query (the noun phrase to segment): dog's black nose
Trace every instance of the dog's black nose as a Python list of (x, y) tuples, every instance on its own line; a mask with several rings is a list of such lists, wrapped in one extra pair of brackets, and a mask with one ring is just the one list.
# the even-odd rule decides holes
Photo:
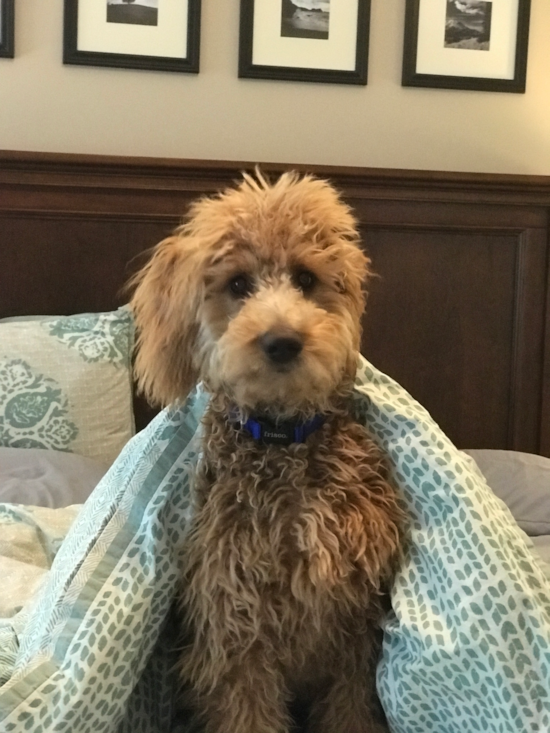
[(260, 338), (260, 345), (264, 352), (271, 362), (281, 365), (289, 363), (296, 359), (302, 350), (303, 344), (300, 335), (293, 331), (269, 331)]

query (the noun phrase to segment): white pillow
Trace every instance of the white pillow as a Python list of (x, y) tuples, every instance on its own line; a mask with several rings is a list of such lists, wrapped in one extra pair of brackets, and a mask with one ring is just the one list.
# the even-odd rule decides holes
[(54, 449), (76, 453), (110, 465), (135, 431), (132, 400), (131, 359), (134, 329), (132, 315), (126, 307), (113, 312), (30, 319), (7, 319), (0, 322), (0, 446), (9, 447)]
[(505, 502), (520, 527), (531, 537), (550, 535), (550, 459), (537, 455), (514, 451), (479, 449), (468, 449), (463, 451), (473, 458), (488, 484), (497, 496)]
[(0, 503), (21, 504), (52, 508), (65, 507), (76, 504), (83, 504), (106, 472), (107, 467), (96, 461), (78, 455), (51, 450), (11, 448), (0, 447)]

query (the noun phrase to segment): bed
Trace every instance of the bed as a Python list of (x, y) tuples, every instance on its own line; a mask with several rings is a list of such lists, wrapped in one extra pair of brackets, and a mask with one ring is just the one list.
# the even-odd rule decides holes
[[(125, 306), (124, 284), (144, 260), (142, 255), (176, 225), (189, 202), (198, 195), (214, 192), (233, 180), (252, 164), (17, 153), (0, 151), (0, 551), (11, 590), (0, 602), (0, 618), (20, 618), (19, 631), (27, 624), (24, 606), (36, 596), (83, 505), (134, 434), (157, 435), (159, 417), (136, 395), (131, 376), (132, 318)], [(541, 177), (451, 174), (312, 167), (307, 169), (334, 181), (357, 213), (366, 246), (379, 276), (372, 284), (364, 326), (363, 355), (416, 398), (467, 461), (472, 457), (494, 493), (505, 502), (539, 557), (550, 564), (550, 348), (549, 241), (550, 181)], [(135, 719), (125, 718), (128, 730), (148, 716), (142, 705)], [(165, 664), (169, 653), (151, 659), (148, 667)], [(273, 175), (288, 167), (304, 166), (263, 165)]]

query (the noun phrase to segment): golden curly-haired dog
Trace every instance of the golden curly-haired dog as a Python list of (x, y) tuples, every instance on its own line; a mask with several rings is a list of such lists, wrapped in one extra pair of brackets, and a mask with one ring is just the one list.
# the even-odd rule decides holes
[(375, 669), (379, 646), (376, 627), (399, 554), (401, 513), (382, 455), (365, 428), (354, 419), (350, 405), (360, 343), (360, 326), (369, 261), (360, 249), (354, 217), (328, 182), (287, 172), (271, 185), (258, 173), (235, 188), (193, 204), (187, 221), (169, 238), (158, 245), (149, 264), (138, 274), (132, 304), (139, 332), (136, 368), (141, 388), (151, 400), (165, 405), (182, 400), (200, 379), (211, 397), (203, 422), (203, 452), (195, 480), (195, 513), (184, 541), (181, 603), (190, 639), (181, 656), (181, 676), (209, 733), (288, 733), (293, 725), (290, 709), (295, 698), (308, 698), (307, 732), (316, 733), (369, 733), (382, 730), (375, 693)]

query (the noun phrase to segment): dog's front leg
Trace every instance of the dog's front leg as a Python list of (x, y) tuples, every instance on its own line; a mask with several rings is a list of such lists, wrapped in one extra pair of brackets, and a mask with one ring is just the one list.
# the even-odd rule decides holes
[(287, 710), (287, 702), (282, 675), (263, 661), (262, 656), (251, 653), (250, 657), (234, 662), (228, 661), (219, 677), (217, 685), (210, 691), (199, 696), (200, 711), (205, 724), (205, 733), (290, 733), (290, 719)]
[(243, 664), (227, 670), (218, 686), (202, 699), (205, 722), (205, 733), (289, 733), (290, 724), (282, 682), (278, 674), (254, 661), (250, 664)]
[(362, 633), (353, 633), (348, 636), (342, 635), (335, 656), (332, 681), (327, 691), (313, 703), (307, 729), (307, 733), (389, 733), (385, 723), (382, 709), (376, 694), (376, 666), (379, 649), (378, 635), (372, 629)]

